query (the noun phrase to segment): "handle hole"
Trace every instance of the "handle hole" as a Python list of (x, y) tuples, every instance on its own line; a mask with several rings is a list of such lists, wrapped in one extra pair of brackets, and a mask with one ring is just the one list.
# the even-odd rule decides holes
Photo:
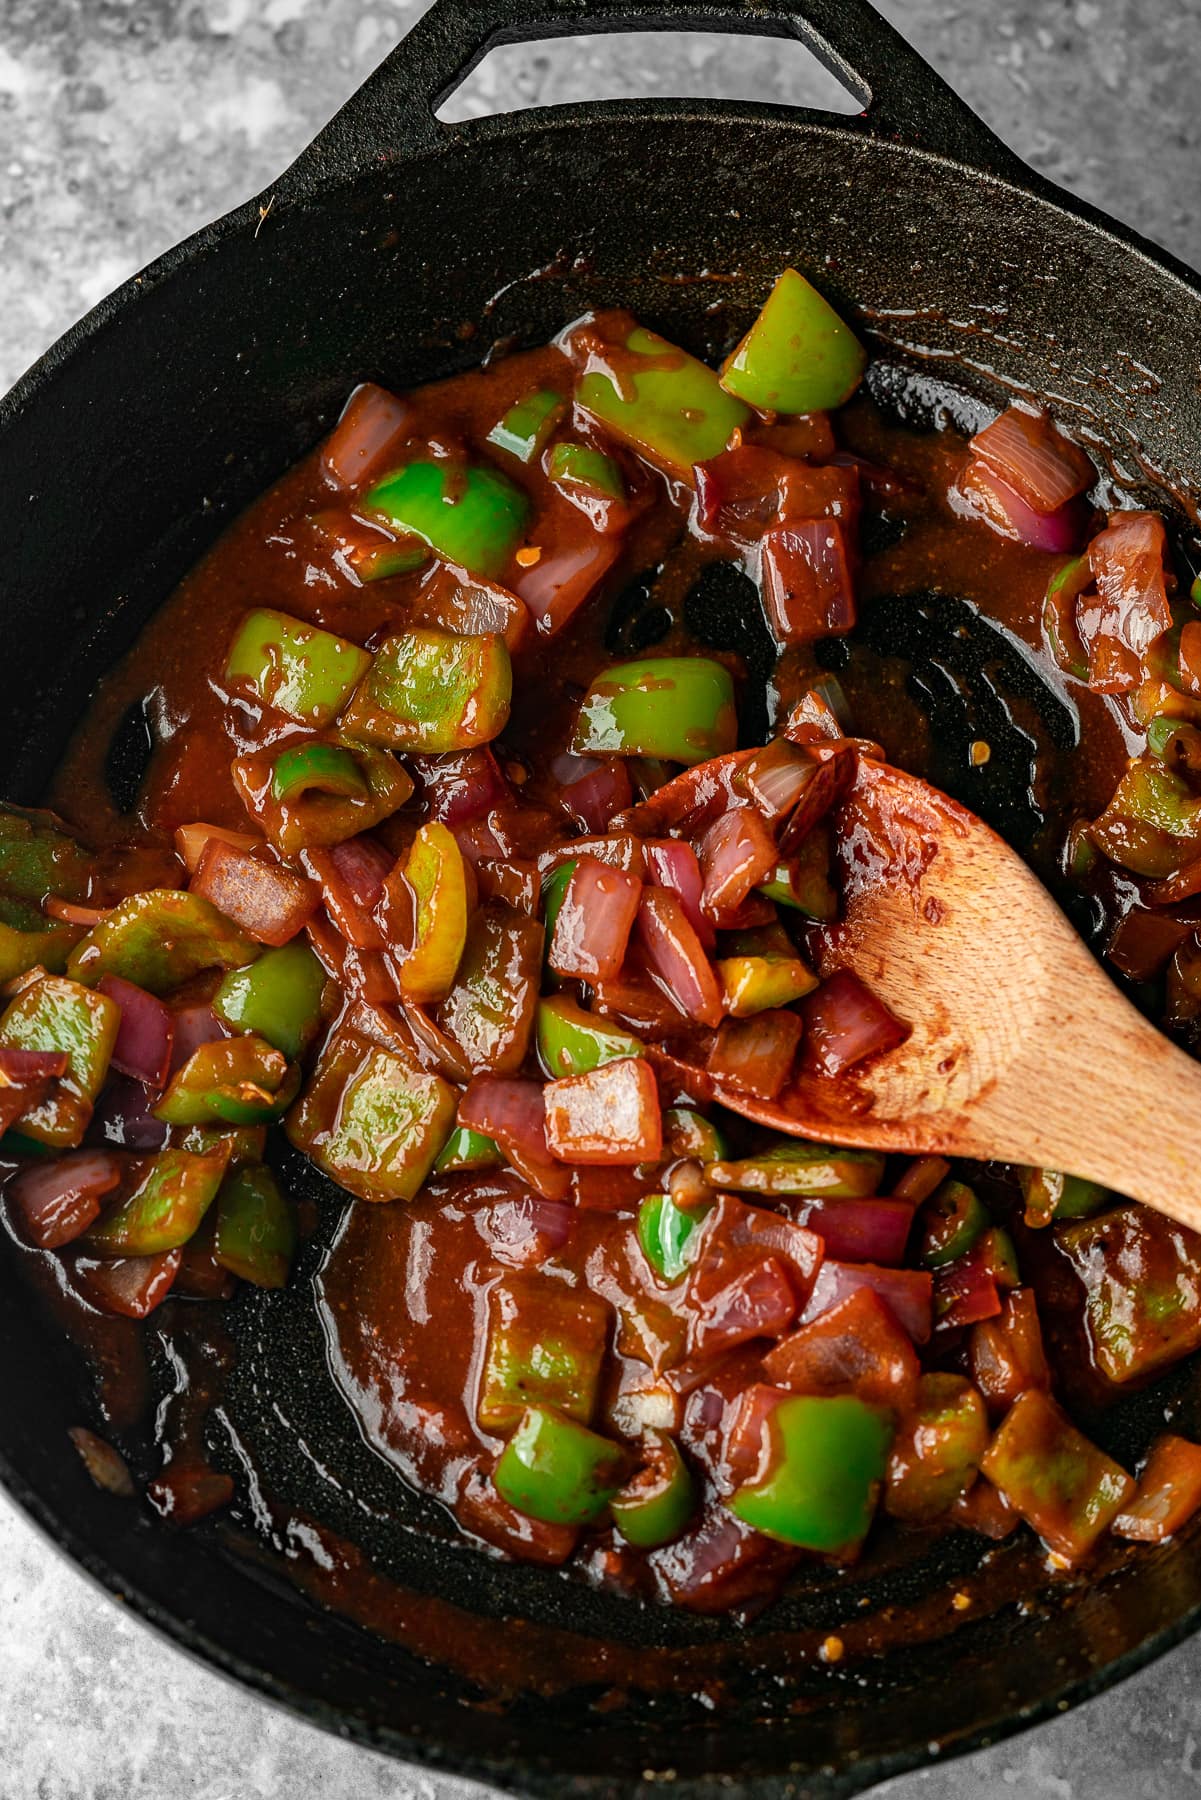
[(496, 45), (437, 109), (438, 119), (453, 124), (479, 117), (584, 100), (654, 97), (772, 102), (846, 114), (861, 112), (866, 96), (850, 92), (800, 39), (703, 32), (630, 31)]

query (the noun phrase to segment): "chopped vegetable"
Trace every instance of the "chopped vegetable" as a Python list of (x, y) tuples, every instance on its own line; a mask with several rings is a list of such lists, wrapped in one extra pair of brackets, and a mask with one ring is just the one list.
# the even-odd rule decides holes
[(292, 856), (324, 846), (335, 845), (365, 832), (400, 808), (414, 791), (411, 776), (390, 752), (347, 741), (336, 746), (350, 755), (365, 783), (365, 791), (332, 792), (328, 787), (307, 784), (289, 799), (277, 799), (274, 792), (276, 757), (273, 751), (257, 752), (236, 758), (233, 765), (234, 783), (244, 803), (281, 855)]
[(557, 1524), (585, 1524), (600, 1515), (622, 1488), (627, 1458), (619, 1446), (548, 1407), (529, 1407), (499, 1459), (493, 1477), (498, 1492), (508, 1504), (534, 1518)]
[(495, 468), (418, 460), (389, 475), (364, 495), (364, 509), (383, 518), (391, 529), (420, 538), (439, 554), (470, 573), (496, 578), (506, 570), (523, 534), (530, 507), (525, 494)]
[(252, 962), (260, 947), (202, 896), (157, 888), (125, 899), (94, 927), (72, 953), (67, 969), (75, 980), (93, 986), (105, 975), (116, 975), (154, 994), (164, 994), (206, 969), (230, 969)]
[(500, 733), (508, 720), (512, 687), (512, 672), (508, 649), (502, 636), (461, 637), (428, 628), (417, 628), (384, 640), (342, 721), (347, 732), (371, 745), (426, 754), (460, 751), (487, 744)]
[(872, 1520), (884, 1475), (892, 1429), (886, 1414), (851, 1395), (812, 1397), (781, 1394), (762, 1424), (759, 1460), (754, 1479), (737, 1488), (727, 1504), (736, 1517), (767, 1535), (796, 1546), (846, 1559), (864, 1538)]
[(883, 1505), (893, 1517), (924, 1524), (942, 1515), (972, 1485), (990, 1440), (985, 1405), (978, 1391), (963, 1377), (948, 1373), (926, 1373), (920, 1378), (914, 1410), (902, 1421), (892, 1446)]
[(505, 1158), (494, 1140), (467, 1127), (455, 1126), (434, 1163), (435, 1174), (481, 1171), (503, 1166)]
[(644, 1047), (635, 1036), (605, 1024), (563, 994), (537, 1002), (537, 1042), (539, 1058), (544, 1071), (550, 1079), (582, 1075), (618, 1059), (641, 1056)]
[(506, 1075), (519, 1070), (531, 1041), (537, 1011), (544, 931), (537, 921), (495, 902), (478, 909), (469, 923), (464, 950), (452, 987), (436, 1013), (439, 1027), (458, 1045), (472, 1071)]
[(561, 394), (548, 389), (539, 389), (510, 407), (488, 434), (489, 443), (515, 457), (523, 464), (530, 464), (538, 457), (567, 408), (567, 402)]
[(576, 404), (600, 426), (672, 476), (689, 480), (694, 465), (718, 455), (750, 416), (747, 407), (722, 389), (716, 376), (700, 362), (652, 332), (635, 325), (619, 344), (603, 345), (590, 338), (584, 368), (576, 389)]
[(733, 1162), (717, 1161), (706, 1172), (713, 1187), (776, 1196), (815, 1196), (854, 1198), (877, 1193), (884, 1175), (884, 1157), (876, 1152), (837, 1148), (796, 1140), (784, 1140), (755, 1157)]
[(45, 1095), (16, 1117), (21, 1136), (56, 1149), (71, 1148), (81, 1141), (109, 1066), (122, 1019), (118, 1005), (111, 999), (62, 976), (44, 976), (21, 989), (0, 1018), (0, 1049), (65, 1054), (67, 1067)]
[(1114, 1519), (1111, 1528), (1118, 1536), (1156, 1544), (1176, 1534), (1201, 1506), (1201, 1447), (1174, 1434), (1166, 1433), (1156, 1439), (1139, 1478), (1135, 1495)]
[(601, 1299), (542, 1276), (513, 1276), (498, 1283), (489, 1291), (487, 1341), (476, 1406), (477, 1421), (484, 1431), (504, 1434), (519, 1424), (527, 1406), (547, 1406), (585, 1426), (591, 1422), (597, 1407), (602, 1361), (607, 1341), (609, 1308)]
[(455, 1092), (440, 1077), (415, 1067), (396, 1053), (373, 1044), (359, 1033), (342, 1028), (325, 1046), (309, 1086), (285, 1122), (290, 1142), (310, 1156), (319, 1168), (352, 1193), (365, 1200), (412, 1200), (426, 1179), (455, 1119)]
[(650, 1064), (638, 1057), (626, 1057), (581, 1074), (552, 1080), (545, 1089), (547, 1143), (552, 1153), (565, 1162), (580, 1164), (635, 1164), (658, 1161), (663, 1151), (658, 1087)]
[(612, 1501), (611, 1510), (616, 1527), (627, 1542), (641, 1548), (654, 1548), (670, 1542), (682, 1534), (695, 1508), (695, 1486), (674, 1439), (662, 1431), (646, 1431), (640, 1439), (639, 1451), (642, 1461), (639, 1470)]
[(403, 871), (415, 905), (412, 944), (400, 962), (399, 977), (403, 991), (417, 1002), (442, 1000), (452, 988), (467, 940), (468, 894), (464, 860), (456, 840), (445, 825), (432, 820), (419, 828)]
[(818, 985), (817, 978), (800, 957), (782, 928), (777, 925), (732, 934), (715, 966), (721, 983), (724, 1007), (734, 1018), (744, 1018), (767, 1009), (787, 1006), (811, 992)]
[(786, 1086), (792, 1071), (803, 1030), (801, 1018), (795, 1013), (778, 1009), (758, 1011), (750, 1017), (723, 1019), (705, 1065), (714, 1081), (764, 1100), (774, 1100)]
[(286, 614), (264, 608), (245, 615), (231, 644), (225, 671), (226, 684), (235, 692), (247, 692), (263, 704), (305, 724), (321, 729), (336, 717), (371, 664), (371, 654), (352, 643)]
[(1201, 1344), (1201, 1310), (1196, 1302), (1201, 1289), (1201, 1237), (1142, 1206), (1124, 1205), (1093, 1219), (1057, 1228), (1057, 1239), (1084, 1287), (1085, 1318), (1093, 1354), (1100, 1369), (1112, 1382), (1123, 1383), (1142, 1377), (1190, 1353)]
[(946, 1180), (923, 1205), (921, 1217), (921, 1261), (926, 1267), (939, 1268), (967, 1252), (990, 1224), (989, 1215), (972, 1188), (957, 1180)]
[(969, 1353), (972, 1377), (994, 1416), (1003, 1415), (1026, 1390), (1051, 1388), (1050, 1373), (1045, 1353), (1035, 1294), (1029, 1289), (1017, 1289), (1007, 1295), (999, 1317), (975, 1323), (971, 1331)]
[(722, 370), (721, 383), (724, 388), (762, 411), (801, 414), (829, 411), (847, 400), (861, 381), (867, 358), (862, 345), (816, 288), (794, 269), (786, 269), (778, 278), (759, 315)]
[(140, 1258), (154, 1256), (188, 1243), (217, 1195), (228, 1163), (228, 1152), (218, 1150), (204, 1156), (169, 1148), (155, 1158), (128, 1198), (88, 1230), (88, 1241), (105, 1254)]
[(278, 948), (295, 937), (320, 906), (320, 892), (315, 883), (218, 840), (210, 840), (202, 856), (189, 890), (210, 902), (221, 913), (258, 942)]
[(901, 1329), (889, 1307), (871, 1287), (862, 1287), (775, 1345), (762, 1361), (767, 1378), (777, 1387), (804, 1394), (851, 1393), (869, 1405), (892, 1408), (896, 1414), (906, 1413), (917, 1404), (920, 1365), (910, 1337)]
[(1026, 1225), (1035, 1229), (1048, 1225), (1054, 1220), (1069, 1220), (1089, 1217), (1111, 1203), (1113, 1196), (1098, 1184), (1051, 1170), (1023, 1169), (1021, 1176)]
[(325, 973), (308, 945), (293, 943), (267, 951), (247, 967), (232, 970), (224, 976), (212, 1000), (216, 1016), (232, 1029), (255, 1033), (292, 1060), (302, 1056), (319, 1030)]
[(835, 1076), (875, 1055), (883, 1054), (904, 1042), (910, 1031), (850, 970), (836, 970), (803, 1003), (806, 1066), (818, 1074)]
[(738, 730), (730, 675), (722, 665), (702, 656), (651, 658), (612, 666), (593, 682), (580, 707), (571, 749), (578, 754), (660, 757), (683, 764), (694, 764), (733, 748)]
[(1054, 1400), (1044, 1393), (1032, 1390), (1021, 1397), (1008, 1413), (980, 1462), (983, 1472), (1057, 1556), (1070, 1565), (1084, 1559), (1103, 1532), (1127, 1506), (1135, 1492), (1134, 1480), (1074, 1427)]
[(585, 854), (573, 863), (572, 873), (556, 900), (554, 929), (548, 940), (547, 961), (555, 974), (591, 981), (615, 975), (621, 967), (642, 896), (641, 882)]
[(669, 1194), (655, 1194), (645, 1197), (639, 1208), (637, 1229), (639, 1243), (648, 1262), (662, 1280), (672, 1284), (682, 1278), (693, 1261), (698, 1245), (696, 1234), (708, 1208), (688, 1211), (677, 1205)]
[(547, 468), (548, 478), (570, 496), (578, 493), (585, 499), (599, 498), (621, 503), (625, 497), (625, 488), (620, 469), (613, 459), (592, 447), (574, 443), (563, 442), (556, 445), (551, 452)]
[(296, 1226), (293, 1211), (270, 1169), (260, 1163), (247, 1163), (227, 1174), (218, 1192), (213, 1253), (219, 1266), (260, 1288), (277, 1289), (285, 1286), (296, 1245)]
[(794, 520), (765, 531), (761, 544), (760, 583), (767, 623), (778, 645), (811, 643), (826, 636), (847, 634), (856, 624), (852, 558), (846, 534), (838, 519)]
[(727, 1155), (728, 1149), (724, 1136), (717, 1126), (702, 1114), (688, 1107), (672, 1107), (665, 1112), (663, 1123), (666, 1151), (672, 1158), (689, 1157), (703, 1164), (716, 1162)]

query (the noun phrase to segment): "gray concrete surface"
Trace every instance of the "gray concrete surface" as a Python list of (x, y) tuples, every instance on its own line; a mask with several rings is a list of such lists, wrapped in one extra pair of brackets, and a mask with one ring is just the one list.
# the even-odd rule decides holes
[[(120, 280), (193, 228), (271, 180), (422, 10), (408, 0), (0, 0), (0, 387), (6, 387), (72, 320)], [(483, 1790), (425, 1776), (302, 1727), (198, 1668), (97, 1594), (0, 1498), (0, 1800), (465, 1800)], [(1039, 168), (1201, 266), (1201, 3), (1197, 0), (886, 0), (883, 9), (1001, 134)], [(880, 1800), (1182, 1800), (1201, 1793), (1201, 1642), (1195, 1642), (1105, 1697), (1015, 1741), (879, 1789)], [(521, 50), (477, 71), (454, 103), (463, 114), (534, 102), (654, 91), (828, 101), (829, 78), (766, 45), (639, 39)]]

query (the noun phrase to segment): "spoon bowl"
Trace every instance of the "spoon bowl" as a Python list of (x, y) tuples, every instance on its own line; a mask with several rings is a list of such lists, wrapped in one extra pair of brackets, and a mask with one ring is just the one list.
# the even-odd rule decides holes
[(1201, 1229), (1201, 1067), (1159, 1033), (1115, 987), (1036, 877), (1014, 851), (978, 818), (921, 779), (885, 764), (861, 758), (854, 784), (836, 816), (844, 892), (843, 917), (826, 935), (817, 971), (824, 976), (848, 967), (912, 1029), (904, 1044), (837, 1078), (802, 1074), (771, 1104), (748, 1098), (723, 1085), (716, 1096), (728, 1108), (780, 1132), (862, 1148), (1007, 1161), (1053, 1169), (1095, 1181)]

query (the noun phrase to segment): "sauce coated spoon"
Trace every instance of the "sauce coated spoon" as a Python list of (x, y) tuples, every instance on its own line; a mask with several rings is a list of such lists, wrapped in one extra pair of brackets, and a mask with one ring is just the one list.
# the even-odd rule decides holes
[(1096, 1181), (1201, 1230), (1201, 1066), (1169, 1042), (1112, 984), (1034, 874), (988, 826), (924, 781), (889, 766), (864, 760), (836, 821), (844, 888), (844, 917), (827, 935), (818, 973), (851, 967), (912, 1031), (905, 1043), (839, 1078), (801, 1076), (773, 1103), (760, 1102), (720, 1085), (715, 1095), (726, 1107), (782, 1132), (857, 1148), (1002, 1160), (1052, 1169)]

